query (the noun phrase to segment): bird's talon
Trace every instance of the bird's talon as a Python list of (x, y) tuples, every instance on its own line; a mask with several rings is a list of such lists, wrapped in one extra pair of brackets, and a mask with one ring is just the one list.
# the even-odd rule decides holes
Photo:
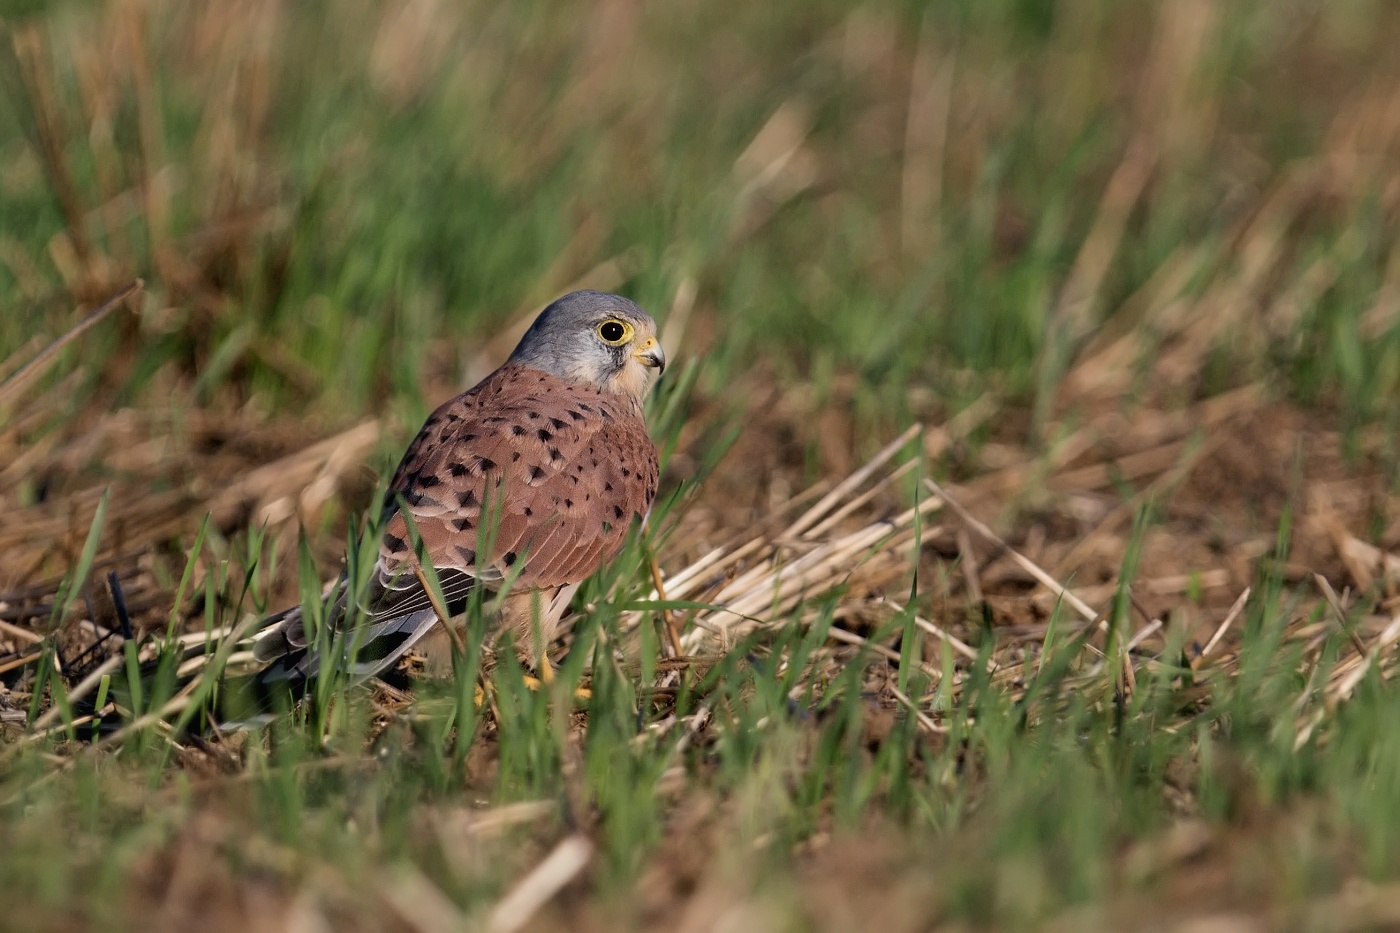
[[(554, 681), (554, 674), (551, 667), (547, 676), (542, 669), (540, 678), (528, 675), (523, 675), (523, 682), (527, 689), (538, 692), (548, 687)], [(592, 698), (591, 689), (584, 687), (576, 687), (573, 692), (573, 696), (576, 701), (586, 701)]]

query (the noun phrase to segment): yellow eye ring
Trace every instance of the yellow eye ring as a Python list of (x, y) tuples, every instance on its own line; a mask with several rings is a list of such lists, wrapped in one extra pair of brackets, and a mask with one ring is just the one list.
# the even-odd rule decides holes
[(609, 319), (597, 325), (596, 332), (602, 341), (611, 346), (622, 346), (631, 340), (634, 335), (634, 328), (625, 321), (614, 319)]

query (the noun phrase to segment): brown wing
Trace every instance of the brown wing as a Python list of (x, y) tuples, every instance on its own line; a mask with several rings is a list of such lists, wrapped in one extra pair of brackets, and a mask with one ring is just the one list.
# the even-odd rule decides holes
[(451, 601), (479, 581), (494, 589), (509, 575), (517, 588), (554, 587), (581, 581), (619, 552), (632, 518), (645, 515), (655, 495), (658, 470), (656, 456), (638, 406), (588, 387), (576, 387), (534, 369), (508, 366), (497, 371), (471, 391), (441, 406), (429, 419), (399, 465), (386, 500), (387, 521), (377, 570), (382, 603), (392, 603), (396, 612), (422, 597), (409, 559), (411, 550), (409, 525), (396, 507), (401, 498)]

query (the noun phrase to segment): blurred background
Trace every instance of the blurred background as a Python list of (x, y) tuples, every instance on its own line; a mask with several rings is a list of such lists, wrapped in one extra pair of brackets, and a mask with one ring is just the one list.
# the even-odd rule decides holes
[[(341, 461), (387, 467), (427, 410), (501, 361), (530, 315), (564, 290), (585, 285), (626, 292), (659, 317), (675, 368), (656, 399), (680, 434), (667, 474), (673, 484), (702, 475), (737, 441), (737, 478), (713, 482), (721, 508), (737, 490), (779, 498), (822, 476), (847, 472), (912, 421), (958, 428), (927, 447), (942, 472), (961, 480), (1043, 452), (1086, 417), (1148, 405), (1160, 414), (1248, 386), (1268, 400), (1268, 436), (1294, 434), (1273, 402), (1299, 403), (1361, 450), (1361, 428), (1393, 477), (1400, 412), (1400, 73), (1400, 11), (1382, 0), (895, 3), (452, 3), (439, 0), (316, 3), (126, 1), (11, 4), (5, 15), (0, 136), (0, 354), (8, 373), (131, 278), (145, 278), (146, 292), (67, 350), (0, 445), (18, 464), (0, 473), (0, 494), (11, 507), (83, 492), (40, 524), (14, 520), (0, 547), (82, 533), (102, 484), (128, 483), (126, 501), (183, 488), (193, 500), (131, 515), (132, 548), (193, 527), (207, 507), (230, 529), (257, 513), (227, 485), (317, 437), (341, 437)], [(288, 483), (323, 481), (299, 502), (303, 520), (343, 492), (362, 507), (370, 473), (307, 467)], [(48, 559), (9, 574), (13, 584), (62, 569)], [(1287, 447), (1255, 455), (1287, 472)]]
[(10, 351), (74, 322), (74, 300), (92, 303), (137, 274), (148, 282), (140, 310), (86, 345), (75, 403), (101, 391), (115, 405), (172, 389), (347, 416), (422, 393), (424, 379), (467, 380), (500, 355), (488, 339), (578, 282), (624, 290), (671, 324), (675, 357), (703, 362), (702, 384), (711, 393), (751, 367), (839, 401), (871, 433), (958, 407), (990, 388), (1049, 413), (1073, 360), (1105, 328), (1137, 331), (1139, 359), (1193, 342), (1190, 371), (1171, 374), (1187, 393), (1216, 392), (1259, 376), (1360, 419), (1390, 413), (1400, 365), (1397, 295), (1397, 10), (1381, 0), (1212, 3), (1006, 0), (972, 3), (575, 4), (466, 2), (122, 2), (9, 4), (1, 133), (0, 348)]
[[(1247, 618), (1304, 624), (1282, 587), (1333, 580), (1330, 603), (1308, 589), (1309, 624), (1343, 604), (1370, 638), (1400, 605), (1400, 5), (1384, 0), (952, 0), (946, 2), (409, 0), (10, 1), (0, 12), (0, 376), (7, 378), (137, 276), (146, 287), (0, 395), (0, 670), (19, 670), (95, 517), (104, 516), (92, 573), (118, 573), (135, 620), (164, 632), (192, 543), (207, 596), (235, 588), (238, 565), (273, 609), (297, 596), (296, 560), (254, 570), (261, 547), (289, 555), (299, 528), (328, 575), (383, 475), (431, 408), (497, 366), (537, 310), (577, 286), (622, 291), (656, 315), (672, 366), (650, 403), (674, 519), (659, 554), (668, 572), (775, 514), (805, 488), (828, 489), (917, 422), (922, 461), (861, 501), (868, 512), (906, 508), (921, 475), (933, 475), (1025, 555), (1102, 606), (1139, 572), (1135, 610), (1160, 624), (1139, 643), (1161, 651), (1168, 628), (1203, 643), (1238, 617), (1248, 586), (1272, 595)], [(1077, 759), (992, 808), (970, 889), (1016, 918), (1098, 890), (1122, 836), (1099, 804), (1120, 786)], [(918, 610), (966, 639), (1043, 639), (1057, 602), (1005, 553), (951, 521), (924, 532)], [(1345, 786), (1361, 758), (1294, 758), (1293, 731), (1246, 753), (1265, 790)], [(869, 634), (890, 615), (885, 593), (911, 594), (911, 568), (902, 563), (843, 592), (847, 630)], [(1339, 805), (1371, 840), (1377, 873), (1395, 864), (1393, 823), (1369, 818), (1387, 784)], [(1038, 887), (990, 868), (1034, 845)], [(1219, 813), (1246, 811), (1234, 794), (1234, 771), (1219, 783)], [(1355, 749), (1394, 715), (1368, 706)], [(969, 838), (953, 802), (927, 819)], [(1253, 838), (1262, 853), (1290, 851), (1283, 831)], [(1156, 787), (1137, 813), (1178, 814)], [(1059, 845), (1089, 821), (1084, 851)], [(622, 862), (658, 841), (647, 826)], [(1246, 684), (1232, 713), (1242, 723), (1253, 697)]]

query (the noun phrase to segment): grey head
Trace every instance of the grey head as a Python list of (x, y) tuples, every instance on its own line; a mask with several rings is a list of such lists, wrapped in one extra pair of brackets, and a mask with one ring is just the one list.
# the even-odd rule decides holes
[(590, 385), (602, 390), (640, 400), (666, 365), (664, 352), (658, 341), (655, 322), (643, 309), (630, 300), (614, 294), (587, 290), (568, 293), (545, 308), (531, 325), (511, 355), (509, 362), (542, 370), (567, 381)]

